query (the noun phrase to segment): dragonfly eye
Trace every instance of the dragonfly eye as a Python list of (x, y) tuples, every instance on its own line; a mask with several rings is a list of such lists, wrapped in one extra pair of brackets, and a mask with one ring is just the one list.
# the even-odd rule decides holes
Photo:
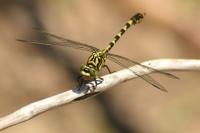
[(86, 72), (89, 72), (89, 69), (88, 68), (84, 68), (85, 73)]

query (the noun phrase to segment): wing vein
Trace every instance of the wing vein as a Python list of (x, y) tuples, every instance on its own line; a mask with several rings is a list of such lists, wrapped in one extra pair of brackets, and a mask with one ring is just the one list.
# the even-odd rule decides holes
[(164, 86), (163, 86), (158, 82), (151, 77), (152, 76), (146, 75), (141, 75), (127, 67), (127, 66), (123, 64), (115, 58), (114, 57), (110, 57), (109, 59), (119, 65), (124, 67), (125, 68), (129, 69), (129, 70), (142, 79), (148, 83), (162, 91), (167, 92), (168, 92), (165, 88)]

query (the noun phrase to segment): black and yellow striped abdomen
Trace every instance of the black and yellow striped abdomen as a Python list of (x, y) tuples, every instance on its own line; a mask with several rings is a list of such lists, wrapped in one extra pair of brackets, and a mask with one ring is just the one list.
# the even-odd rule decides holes
[(102, 53), (106, 53), (110, 51), (111, 49), (121, 37), (127, 30), (130, 26), (140, 23), (142, 19), (143, 19), (145, 14), (138, 13), (136, 14), (132, 17), (131, 18), (122, 28), (118, 34), (116, 35), (115, 35), (114, 39), (110, 42), (108, 47), (102, 51), (104, 52)]

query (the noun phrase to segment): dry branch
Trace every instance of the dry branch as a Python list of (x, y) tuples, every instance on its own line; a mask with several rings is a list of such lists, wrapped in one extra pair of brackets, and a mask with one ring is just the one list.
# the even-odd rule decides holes
[[(81, 100), (85, 98), (101, 92), (121, 83), (134, 78), (138, 77), (135, 75), (130, 71), (126, 69), (120, 71), (101, 77), (103, 78), (103, 82), (102, 83), (98, 85), (96, 89), (92, 91), (87, 91), (88, 89), (91, 90), (93, 89), (91, 85), (94, 84), (93, 82), (89, 83), (84, 86), (80, 88), (76, 88), (48, 98), (35, 102), (25, 106), (18, 110), (4, 117), (0, 118), (0, 130), (7, 128), (20, 123), (28, 120), (34, 117), (35, 116), (40, 114), (53, 108), (60, 106), (64, 104), (68, 104), (74, 101)], [(169, 71), (173, 70), (180, 71), (184, 71), (189, 70), (196, 71), (200, 70), (200, 60), (175, 59), (161, 59), (159, 60), (155, 60), (149, 61), (142, 63), (144, 65), (155, 68), (155, 69), (165, 71)], [(153, 70), (149, 69), (142, 69), (138, 66), (137, 65), (130, 68), (134, 71), (135, 71), (141, 75), (143, 75), (148, 74), (153, 72)]]

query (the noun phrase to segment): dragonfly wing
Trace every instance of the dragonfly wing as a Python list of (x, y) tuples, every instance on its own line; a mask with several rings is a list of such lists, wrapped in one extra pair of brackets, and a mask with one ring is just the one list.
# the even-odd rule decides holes
[(118, 60), (119, 59), (113, 56), (108, 56), (108, 59), (118, 64), (119, 65), (128, 69), (136, 75), (148, 83), (162, 91), (167, 92), (169, 92), (164, 88), (166, 87), (164, 87), (158, 82), (151, 77), (152, 76), (146, 75), (141, 75), (134, 71), (129, 68), (127, 68), (129, 67), (125, 65)]
[(73, 48), (82, 50), (91, 52), (95, 50), (95, 51), (99, 51), (99, 49), (95, 47), (91, 46), (90, 45), (79, 42), (78, 42), (71, 40), (55, 35), (44, 30), (39, 29), (35, 28), (33, 29), (40, 33), (48, 37), (51, 37), (60, 41), (56, 42), (58, 41), (53, 41), (39, 42), (35, 40), (30, 41), (26, 40), (23, 40), (19, 39), (18, 41), (29, 43), (34, 44), (49, 45), (53, 45), (64, 46)]
[(174, 79), (178, 79), (180, 78), (170, 73), (164, 72), (151, 67), (141, 64), (128, 58), (118, 55), (110, 53), (108, 53), (108, 58), (111, 57), (115, 58), (121, 61), (129, 63), (130, 65), (134, 65), (132, 64), (137, 65), (138, 65), (144, 68), (149, 69), (164, 75)]
[(30, 44), (46, 45), (53, 46), (53, 45), (57, 46), (61, 46), (70, 47), (76, 49), (87, 51), (91, 52), (97, 49), (92, 49), (88, 47), (86, 47), (83, 45), (78, 45), (68, 42), (62, 42), (48, 41), (44, 41), (30, 40), (17, 39), (17, 41), (18, 41)]

